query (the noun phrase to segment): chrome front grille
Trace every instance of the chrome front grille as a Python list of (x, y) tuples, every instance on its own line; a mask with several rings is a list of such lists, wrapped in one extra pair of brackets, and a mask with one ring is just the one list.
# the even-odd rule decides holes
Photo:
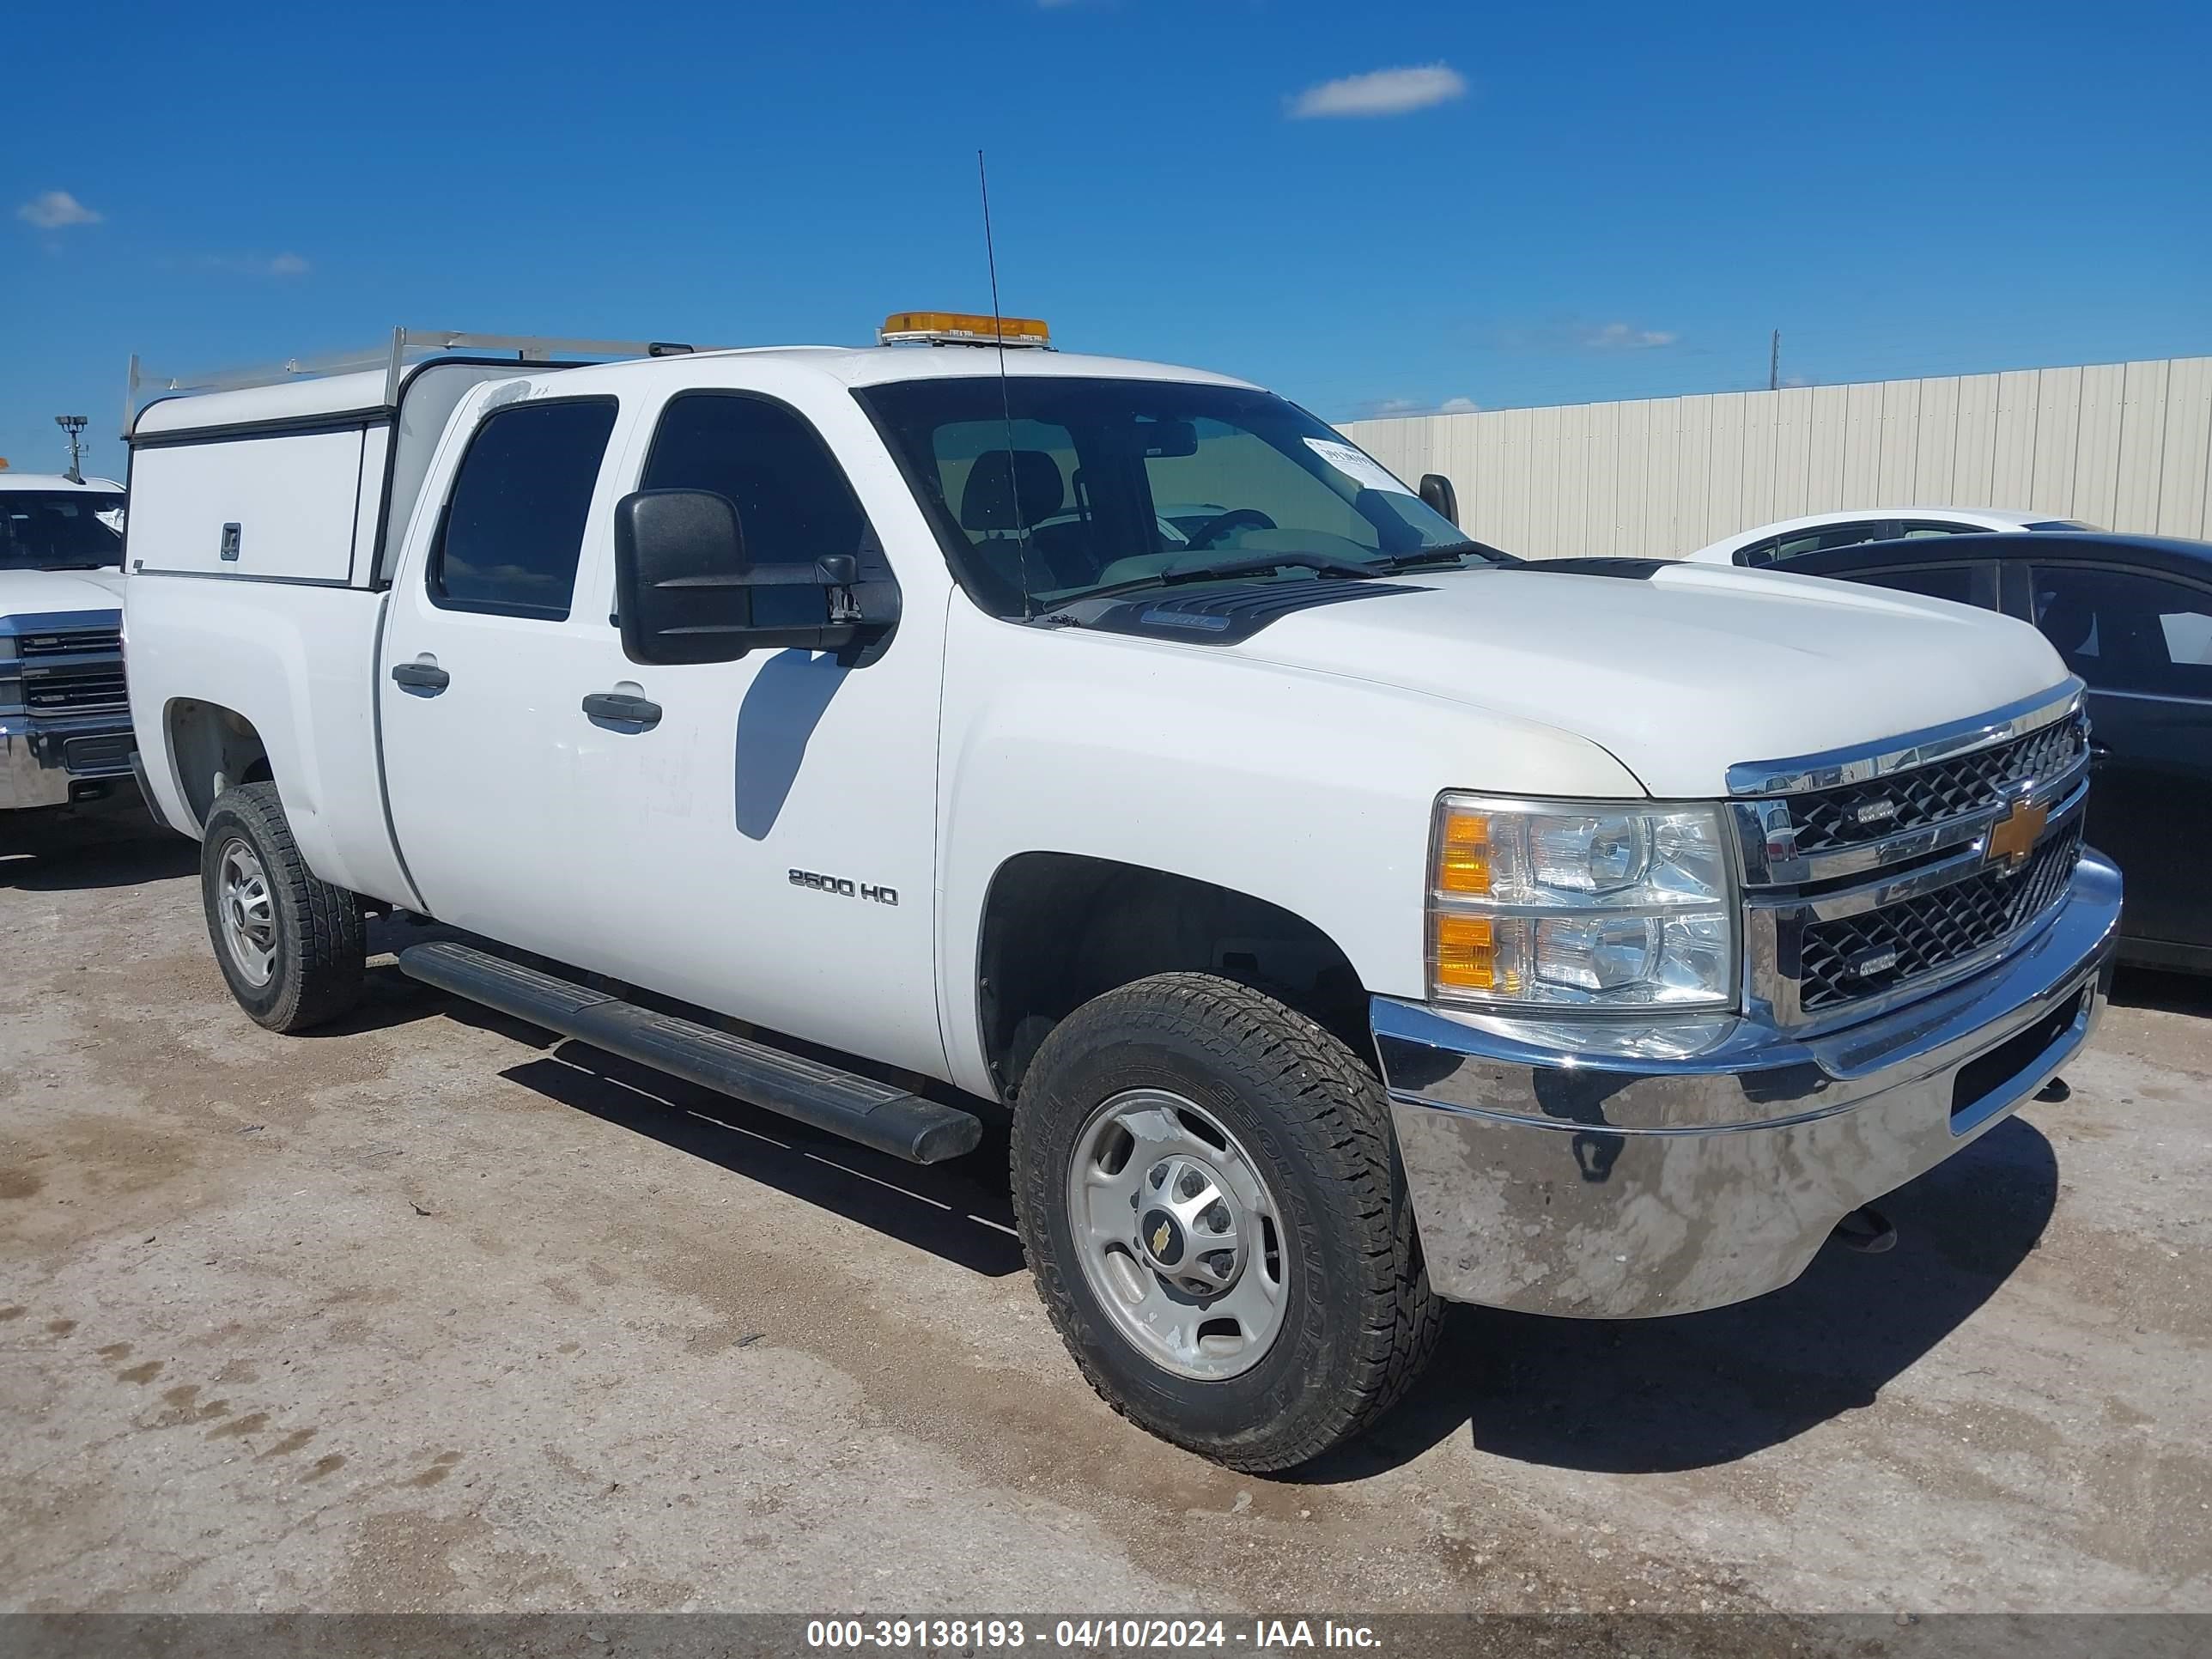
[(1894, 988), (1982, 953), (2012, 936), (2056, 902), (2069, 879), (2082, 846), (2079, 823), (2045, 838), (2018, 872), (1996, 866), (1880, 908), (1806, 925), (1802, 934), (1797, 1006), (1808, 1016)]
[(123, 644), (119, 627), (27, 633), (18, 637), (18, 653), (25, 659), (66, 659), (101, 653), (119, 653)]
[(1862, 782), (1797, 796), (1788, 802), (1798, 857), (1883, 839), (1898, 832), (1920, 829), (1985, 809), (1994, 809), (2023, 788), (2069, 773), (2087, 754), (2087, 719), (2078, 709), (2074, 716), (1990, 749)]
[(1925, 992), (2002, 957), (2057, 909), (2081, 852), (2089, 744), (2078, 680), (2056, 691), (1974, 720), (1903, 737), (1873, 749), (1733, 768), (1729, 775), (1746, 888), (1746, 1000), (1747, 1011), (1786, 1026), (1844, 1024)]
[(128, 704), (119, 625), (88, 628), (53, 627), (18, 631), (15, 641), (21, 704), (32, 715), (60, 716), (121, 709)]
[(127, 705), (127, 690), (124, 674), (119, 665), (93, 672), (38, 672), (27, 664), (23, 671), (23, 702), (31, 714), (70, 714), (118, 708)]

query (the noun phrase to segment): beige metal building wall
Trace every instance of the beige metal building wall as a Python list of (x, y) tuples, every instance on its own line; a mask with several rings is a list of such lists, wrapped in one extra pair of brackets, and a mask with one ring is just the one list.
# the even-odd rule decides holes
[(1917, 505), (1995, 506), (2085, 520), (2115, 531), (2212, 539), (2212, 356), (1940, 378), (1350, 422), (1342, 429), (1409, 483), (1434, 471), (1453, 479), (1468, 534), (1525, 556), (1680, 556), (1725, 535), (1784, 518), (1826, 511)]

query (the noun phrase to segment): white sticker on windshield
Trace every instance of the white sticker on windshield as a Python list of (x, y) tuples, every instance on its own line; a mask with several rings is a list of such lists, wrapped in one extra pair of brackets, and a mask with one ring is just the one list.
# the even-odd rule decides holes
[(1416, 494), (1377, 463), (1350, 445), (1337, 441), (1308, 437), (1304, 440), (1308, 447), (1327, 464), (1364, 488), (1408, 495)]

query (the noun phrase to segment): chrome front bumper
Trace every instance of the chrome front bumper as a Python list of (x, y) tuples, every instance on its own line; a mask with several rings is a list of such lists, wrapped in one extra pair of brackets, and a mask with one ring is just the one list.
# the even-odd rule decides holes
[(130, 713), (126, 708), (94, 714), (49, 719), (19, 714), (0, 716), (0, 811), (62, 805), (91, 793), (77, 786), (131, 777), (134, 745)]
[(1371, 1021), (1431, 1283), (1444, 1297), (1534, 1312), (1592, 1317), (1638, 1317), (1685, 1312), (1738, 1302), (1794, 1281), (1842, 1217), (1940, 1163), (2008, 1115), (2075, 1054), (2100, 1016), (2120, 908), (2120, 876), (2101, 856), (2083, 854), (2064, 899), (2002, 963), (1881, 1016), (1826, 1035), (1796, 1038), (1741, 1017), (1651, 1023), (1634, 1054), (1571, 1047), (1580, 1027), (1455, 1013), (1384, 998), (1371, 1000)]

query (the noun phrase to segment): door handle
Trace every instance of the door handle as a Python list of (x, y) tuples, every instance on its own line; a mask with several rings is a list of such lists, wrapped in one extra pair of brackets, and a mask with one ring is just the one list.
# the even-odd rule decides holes
[(450, 684), (451, 677), (448, 672), (433, 663), (410, 661), (394, 665), (391, 672), (392, 679), (400, 686), (435, 693), (444, 690)]
[(663, 711), (659, 705), (641, 696), (623, 693), (599, 693), (585, 696), (581, 704), (582, 711), (594, 719), (635, 725), (648, 729), (661, 720)]

